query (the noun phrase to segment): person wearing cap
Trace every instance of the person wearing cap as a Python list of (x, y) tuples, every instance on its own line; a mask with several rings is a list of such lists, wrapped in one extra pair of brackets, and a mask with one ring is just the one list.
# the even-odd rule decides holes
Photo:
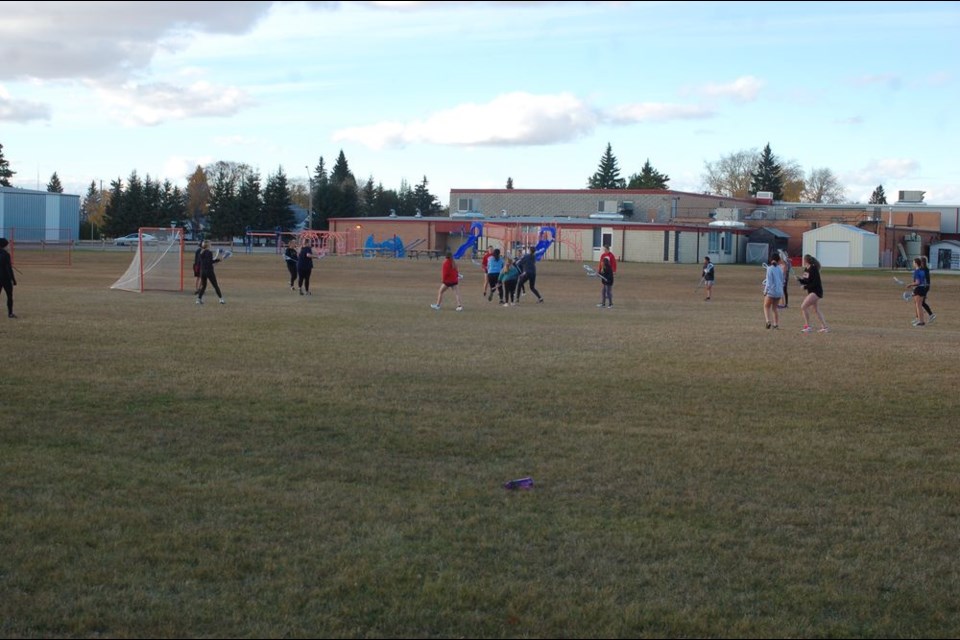
[(8, 318), (17, 318), (13, 311), (13, 287), (17, 284), (12, 265), (11, 257), (6, 249), (9, 243), (6, 238), (0, 238), (0, 288), (6, 293), (7, 301)]

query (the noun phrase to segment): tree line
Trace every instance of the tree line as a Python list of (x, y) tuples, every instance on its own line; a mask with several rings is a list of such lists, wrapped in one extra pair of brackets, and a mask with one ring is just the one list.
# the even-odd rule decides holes
[[(307, 211), (307, 220), (313, 229), (326, 230), (330, 217), (363, 217), (397, 215), (437, 216), (445, 211), (439, 199), (429, 191), (427, 177), (412, 187), (403, 179), (398, 190), (388, 189), (370, 175), (361, 185), (351, 170), (342, 149), (330, 171), (322, 155), (307, 180), (290, 180), (282, 167), (264, 181), (259, 172), (247, 164), (223, 161), (197, 167), (187, 179), (186, 188), (140, 176), (134, 169), (125, 180), (118, 178), (111, 181), (107, 190), (92, 180), (81, 203), (81, 237), (125, 235), (141, 227), (181, 226), (218, 238), (241, 236), (249, 229), (259, 230), (292, 229), (297, 223), (293, 204)], [(13, 175), (0, 144), (0, 185), (9, 186)], [(47, 191), (62, 193), (63, 189), (59, 176), (55, 171), (47, 185)]]
[[(183, 190), (168, 181), (153, 181), (149, 175), (142, 180), (134, 169), (126, 181), (115, 179), (106, 192), (92, 180), (81, 204), (81, 222), (109, 236), (123, 235), (142, 226), (187, 226), (215, 237), (242, 236), (247, 229), (267, 230), (292, 228), (296, 223), (292, 203), (308, 211), (309, 227), (325, 231), (330, 217), (411, 216), (435, 216), (445, 212), (438, 198), (429, 192), (427, 176), (412, 188), (404, 179), (398, 190), (386, 189), (370, 175), (361, 185), (350, 167), (342, 149), (330, 171), (322, 155), (306, 182), (289, 180), (282, 167), (267, 177), (265, 186), (258, 171), (246, 164), (223, 161), (196, 167)], [(753, 149), (730, 153), (713, 162), (706, 161), (702, 177), (704, 192), (743, 199), (759, 192), (771, 192), (775, 201), (835, 204), (846, 202), (844, 187), (829, 168), (813, 168), (806, 175), (798, 162), (778, 159), (768, 142), (761, 152)], [(669, 189), (670, 176), (655, 169), (648, 158), (639, 171), (624, 179), (609, 142), (596, 170), (587, 180), (588, 189)], [(0, 186), (10, 186), (12, 172), (0, 146)], [(888, 204), (882, 184), (873, 191), (868, 204)], [(54, 171), (47, 185), (48, 192), (64, 192), (58, 174)], [(81, 231), (81, 237), (92, 237), (92, 231)], [(515, 188), (510, 176), (505, 188)]]
[[(724, 156), (714, 162), (705, 162), (705, 172), (702, 176), (704, 192), (732, 198), (747, 198), (759, 192), (772, 192), (774, 200), (779, 201), (837, 204), (847, 202), (844, 188), (837, 176), (828, 168), (813, 168), (806, 175), (797, 161), (781, 161), (773, 152), (768, 142), (761, 152), (754, 149), (740, 151)], [(587, 180), (587, 189), (668, 189), (669, 176), (656, 170), (647, 159), (640, 172), (632, 174), (628, 179), (620, 178), (620, 167), (609, 142), (596, 170)], [(878, 185), (870, 199), (869, 204), (887, 204), (882, 185)]]

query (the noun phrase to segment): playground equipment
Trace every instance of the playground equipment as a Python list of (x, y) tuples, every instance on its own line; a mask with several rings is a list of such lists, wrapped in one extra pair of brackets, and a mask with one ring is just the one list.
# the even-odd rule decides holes
[(453, 256), (456, 259), (460, 260), (467, 251), (475, 252), (480, 238), (483, 237), (483, 222), (473, 222), (470, 228), (468, 238), (457, 250)]
[(378, 243), (374, 240), (374, 235), (370, 234), (364, 244), (362, 255), (366, 258), (372, 258), (378, 256), (385, 256), (400, 258), (406, 256), (406, 251), (405, 246), (400, 237), (396, 235), (389, 239)]

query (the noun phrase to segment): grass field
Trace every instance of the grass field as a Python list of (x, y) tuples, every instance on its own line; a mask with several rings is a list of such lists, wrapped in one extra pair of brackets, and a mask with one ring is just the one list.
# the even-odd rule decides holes
[[(23, 267), (15, 293), (17, 320), (0, 319), (0, 634), (4, 637), (955, 637), (960, 635), (960, 375), (960, 278), (935, 274), (930, 301), (939, 318), (927, 328), (911, 328), (912, 311), (887, 271), (824, 271), (824, 310), (833, 332), (802, 335), (796, 282), (779, 332), (763, 328), (758, 266), (718, 266), (714, 302), (695, 292), (700, 266), (621, 264), (612, 310), (598, 310), (599, 284), (574, 263), (542, 263), (537, 283), (547, 302), (504, 308), (481, 299), (480, 269), (463, 260), (465, 312), (456, 314), (450, 293), (441, 312), (431, 310), (441, 274), (439, 261), (331, 258), (318, 262), (310, 298), (289, 291), (278, 255), (237, 255), (216, 269), (228, 304), (196, 306), (189, 292), (133, 294), (108, 289), (130, 264), (130, 252), (77, 251), (72, 267)], [(531, 491), (504, 491), (503, 482), (528, 475), (536, 482)]]

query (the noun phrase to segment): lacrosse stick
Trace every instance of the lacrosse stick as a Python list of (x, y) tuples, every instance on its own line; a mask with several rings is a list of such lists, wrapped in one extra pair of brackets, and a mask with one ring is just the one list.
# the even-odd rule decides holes
[(906, 283), (895, 276), (893, 276), (893, 279), (895, 283), (902, 286), (906, 284)]

